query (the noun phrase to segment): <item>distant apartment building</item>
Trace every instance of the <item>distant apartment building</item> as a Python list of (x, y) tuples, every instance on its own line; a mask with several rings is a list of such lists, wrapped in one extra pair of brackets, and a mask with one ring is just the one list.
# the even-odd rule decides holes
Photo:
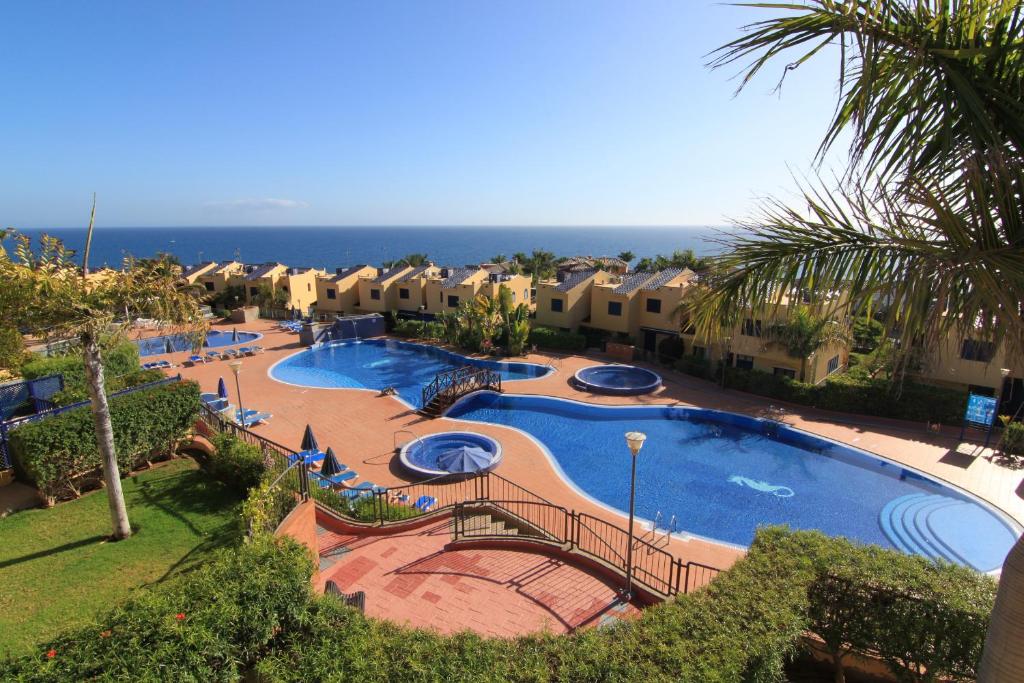
[[(245, 265), (237, 261), (229, 260), (216, 263), (201, 269), (190, 278), (191, 283), (203, 287), (206, 293), (211, 295), (223, 293), (229, 286), (243, 286), (243, 281)], [(238, 304), (247, 303), (243, 298), (239, 300)]]
[(426, 282), (425, 291), (426, 313), (433, 315), (443, 311), (453, 311), (458, 308), (461, 303), (473, 301), (481, 289), (483, 285), (490, 277), (487, 271), (479, 267), (465, 267), (461, 268), (442, 268), (437, 275)]
[(608, 271), (587, 270), (583, 271), (561, 273), (553, 280), (546, 280), (538, 283), (536, 289), (536, 324), (575, 332), (582, 323), (589, 321), (591, 317), (591, 293), (594, 286), (610, 282), (616, 276)]
[(351, 315), (359, 309), (359, 278), (364, 277), (376, 277), (377, 268), (366, 265), (358, 265), (345, 268), (339, 268), (334, 275), (325, 274), (316, 278), (316, 316), (323, 321), (327, 321), (338, 315)]
[(375, 275), (360, 277), (358, 281), (359, 291), (359, 311), (366, 313), (383, 313), (398, 309), (398, 289), (396, 282), (402, 275), (415, 270), (408, 266), (396, 266), (388, 269), (378, 268)]
[(647, 351), (654, 352), (661, 339), (679, 336), (679, 317), (677, 311), (682, 301), (683, 293), (694, 274), (689, 269), (673, 268), (655, 272), (636, 272), (614, 277), (606, 282), (594, 285), (592, 291), (589, 327), (606, 331), (634, 341), (635, 345)]
[(421, 315), (427, 310), (427, 298), (426, 293), (427, 283), (433, 278), (438, 277), (442, 269), (429, 263), (411, 268), (397, 278), (395, 282), (397, 301), (395, 309), (399, 314), (412, 315), (410, 314)]
[(228, 283), (233, 285), (237, 284), (245, 288), (246, 302), (251, 305), (258, 304), (261, 308), (270, 309), (272, 305), (266, 301), (261, 301), (261, 293), (272, 292), (283, 292), (282, 302), (281, 306), (273, 305), (271, 312), (275, 315), (289, 314), (297, 311), (304, 316), (312, 313), (317, 300), (317, 290), (316, 279), (325, 272), (314, 268), (291, 268), (280, 263), (270, 262), (265, 264), (245, 266), (244, 274), (230, 278)]
[(517, 306), (525, 303), (531, 310), (535, 307), (531, 296), (532, 282), (530, 277), (517, 274), (488, 272), (487, 280), (482, 283), (479, 293), (492, 298), (498, 298), (501, 287), (506, 287), (510, 292), (512, 305)]
[(209, 261), (190, 266), (182, 271), (182, 278), (186, 280), (189, 284), (195, 284), (199, 277), (215, 268), (218, 264), (215, 262)]

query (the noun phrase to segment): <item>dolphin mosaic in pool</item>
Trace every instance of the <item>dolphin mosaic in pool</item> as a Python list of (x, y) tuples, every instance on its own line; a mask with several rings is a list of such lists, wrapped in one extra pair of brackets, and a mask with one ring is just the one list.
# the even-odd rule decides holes
[(788, 498), (794, 496), (794, 492), (790, 487), (779, 485), (772, 485), (768, 483), (737, 475), (733, 475), (728, 478), (729, 482), (750, 488), (754, 490), (771, 494), (781, 498)]

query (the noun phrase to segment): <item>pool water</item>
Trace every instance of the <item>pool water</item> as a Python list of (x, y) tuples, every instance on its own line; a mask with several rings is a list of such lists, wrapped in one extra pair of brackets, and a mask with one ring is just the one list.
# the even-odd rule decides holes
[(675, 515), (679, 531), (740, 545), (749, 545), (759, 525), (784, 524), (952, 561), (986, 572), (998, 568), (1021, 530), (970, 496), (880, 458), (775, 423), (728, 413), (666, 406), (606, 407), (544, 397), (501, 395), (490, 392), (471, 395), (454, 405), (448, 417), (512, 426), (528, 433), (547, 448), (566, 478), (591, 497), (622, 512), (628, 508), (630, 457), (623, 435), (626, 431), (642, 430), (648, 437), (637, 461), (637, 515), (652, 521), (660, 511), (665, 527)]
[(357, 388), (379, 390), (393, 386), (401, 398), (414, 407), (421, 407), (422, 387), (432, 381), (436, 374), (465, 365), (491, 368), (499, 371), (503, 381), (532, 379), (545, 376), (553, 370), (549, 367), (530, 363), (512, 363), (470, 358), (434, 347), (392, 340), (373, 339), (369, 340), (336, 342), (302, 351), (280, 361), (270, 369), (270, 377), (291, 384), (323, 388)]
[(600, 365), (587, 367), (580, 370), (575, 374), (575, 381), (578, 388), (599, 393), (618, 395), (639, 395), (649, 393), (657, 389), (661, 384), (661, 378), (658, 374), (646, 369), (627, 365)]
[[(167, 345), (169, 341), (173, 352), (191, 351), (193, 347), (192, 337), (184, 333), (179, 333), (136, 340), (140, 356), (149, 356), (167, 353)], [(203, 348), (217, 348), (235, 345), (243, 345), (260, 339), (262, 335), (258, 333), (238, 331), (236, 340), (232, 332), (212, 330), (207, 332)]]
[(483, 471), (493, 469), (500, 461), (501, 447), (495, 440), (483, 435), (466, 432), (444, 432), (412, 440), (401, 449), (401, 461), (417, 474), (431, 476), (441, 475), (448, 471), (438, 462), (444, 454), (452, 449), (465, 448), (479, 449), (487, 453), (490, 457), (487, 463), (474, 471)]

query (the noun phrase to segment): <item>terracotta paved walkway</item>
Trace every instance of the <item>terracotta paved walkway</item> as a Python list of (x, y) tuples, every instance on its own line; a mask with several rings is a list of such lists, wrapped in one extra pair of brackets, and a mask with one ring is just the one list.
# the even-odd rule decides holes
[(447, 550), (443, 548), (451, 539), (448, 519), (423, 528), (399, 534), (383, 536), (340, 535), (322, 528), (318, 530), (322, 556), (321, 581), (334, 580), (345, 592), (366, 591), (366, 614), (401, 624), (452, 633), (468, 629), (487, 636), (512, 636), (546, 630), (555, 634), (595, 626), (635, 614), (638, 608), (617, 602), (614, 585), (556, 557), (545, 554), (513, 550), (472, 548)]

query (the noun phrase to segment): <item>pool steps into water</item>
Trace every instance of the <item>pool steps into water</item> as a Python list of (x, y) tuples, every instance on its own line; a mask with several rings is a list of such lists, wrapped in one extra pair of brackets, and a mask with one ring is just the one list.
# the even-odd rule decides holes
[(968, 561), (945, 542), (932, 525), (931, 516), (938, 511), (956, 506), (967, 505), (964, 502), (944, 496), (921, 493), (916, 493), (899, 497), (889, 502), (880, 513), (880, 525), (887, 538), (899, 549), (909, 554), (918, 554), (955, 563), (971, 565)]

